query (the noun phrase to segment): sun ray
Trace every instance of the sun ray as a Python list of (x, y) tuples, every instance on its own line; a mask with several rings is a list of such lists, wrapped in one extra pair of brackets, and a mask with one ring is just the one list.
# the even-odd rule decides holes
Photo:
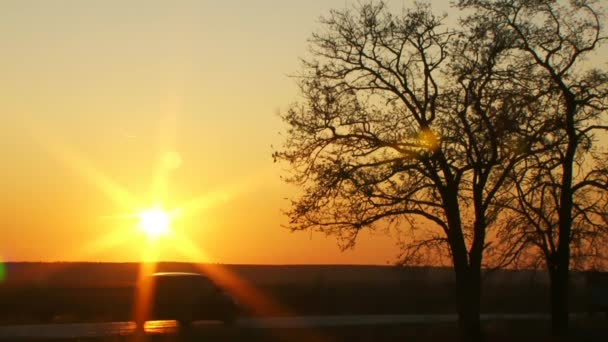
[(239, 194), (249, 191), (253, 188), (264, 185), (269, 180), (265, 178), (268, 174), (272, 174), (269, 168), (262, 168), (252, 172), (246, 177), (241, 178), (223, 186), (187, 201), (180, 206), (184, 215), (189, 216), (193, 215), (200, 211), (209, 209), (227, 202), (235, 198)]
[(151, 282), (151, 275), (155, 272), (159, 257), (157, 240), (147, 240), (141, 252), (139, 273), (136, 286), (133, 316), (135, 322), (143, 323), (150, 312), (153, 296), (153, 288)]
[[(172, 246), (174, 246), (179, 253), (187, 257), (191, 260), (196, 260), (195, 265), (199, 268), (202, 273), (206, 275), (236, 298), (247, 311), (255, 316), (294, 316), (294, 313), (243, 279), (223, 265), (219, 264), (199, 263), (203, 260), (206, 261), (210, 258), (200, 249), (188, 239), (178, 234), (174, 234)], [(313, 328), (299, 330), (298, 335), (300, 341), (329, 341), (329, 338)], [(282, 329), (278, 329), (273, 331), (280, 340), (293, 340), (294, 336)]]
[(75, 259), (86, 258), (97, 255), (106, 250), (130, 244), (135, 239), (135, 235), (123, 229), (115, 229), (109, 231), (105, 234), (90, 242), (85, 244), (81, 247), (66, 253), (65, 259)]
[(133, 313), (133, 319), (138, 324), (142, 324), (141, 328), (143, 328), (143, 324), (149, 315), (152, 304), (153, 292), (153, 287), (151, 283), (151, 275), (156, 271), (156, 262), (151, 262), (141, 261), (140, 265), (137, 283), (135, 293), (135, 299)]
[(126, 190), (104, 174), (89, 161), (73, 149), (69, 148), (67, 144), (63, 143), (56, 137), (40, 126), (30, 123), (28, 127), (33, 138), (38, 141), (43, 148), (47, 150), (51, 156), (67, 165), (69, 167), (74, 170), (86, 179), (116, 203), (125, 208), (129, 208), (137, 207), (139, 204), (133, 196)]
[(168, 172), (160, 161), (159, 164), (156, 168), (156, 171), (152, 183), (150, 192), (150, 197), (155, 200), (161, 202), (167, 202), (167, 196), (169, 185), (168, 178)]
[(167, 108), (166, 114), (162, 115), (158, 123), (159, 131), (159, 157), (156, 164), (154, 175), (151, 185), (150, 194), (151, 197), (161, 202), (166, 202), (169, 188), (170, 172), (178, 168), (182, 162), (181, 157), (176, 148), (177, 124), (178, 119), (176, 114), (180, 112), (181, 103), (180, 99), (174, 95), (168, 102), (170, 108)]
[(217, 283), (234, 292), (233, 295), (251, 311), (255, 314), (266, 315), (288, 315), (289, 311), (268, 297), (251, 285), (244, 281), (238, 276), (223, 266), (218, 264), (209, 264), (209, 257), (189, 239), (179, 234), (174, 234), (171, 245), (176, 251), (190, 260), (194, 260), (204, 273), (213, 278)]
[[(195, 260), (201, 271), (211, 277), (230, 292), (254, 315), (291, 315), (290, 311), (227, 268), (221, 265), (199, 264), (210, 260), (208, 256), (188, 238), (177, 232), (169, 230), (171, 221), (179, 217), (193, 215), (202, 210), (206, 210), (229, 200), (237, 193), (260, 182), (249, 179), (242, 179), (218, 190), (210, 192), (189, 201), (177, 208), (167, 211), (163, 210), (161, 204), (168, 202), (169, 178), (171, 171), (179, 167), (182, 161), (180, 156), (174, 148), (175, 128), (175, 116), (167, 116), (173, 130), (165, 131), (163, 146), (149, 194), (153, 203), (160, 203), (145, 210), (140, 202), (127, 191), (100, 171), (88, 160), (35, 125), (30, 125), (33, 137), (54, 157), (73, 169), (100, 190), (114, 202), (129, 211), (139, 210), (125, 214), (102, 216), (107, 219), (126, 219), (139, 221), (139, 228), (145, 231), (147, 238), (142, 245), (139, 270), (133, 306), (133, 317), (136, 322), (142, 323), (149, 314), (154, 296), (152, 292), (151, 275), (155, 272), (160, 254), (160, 236), (167, 231), (171, 233), (163, 236), (167, 245), (174, 248), (177, 253), (191, 260)], [(83, 248), (90, 254), (121, 245), (137, 238), (133, 229), (130, 233), (115, 229)], [(312, 340), (324, 340), (313, 330), (304, 332)], [(0, 273), (0, 282), (5, 274)]]
[(208, 209), (228, 201), (232, 196), (230, 192), (224, 191), (218, 191), (216, 192), (210, 192), (198, 197), (191, 200), (180, 205), (181, 211), (185, 216), (189, 216), (193, 215), (202, 210)]

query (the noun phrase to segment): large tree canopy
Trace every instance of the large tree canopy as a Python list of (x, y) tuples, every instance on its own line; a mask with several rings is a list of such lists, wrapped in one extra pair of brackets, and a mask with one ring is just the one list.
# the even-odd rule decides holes
[(589, 267), (605, 261), (608, 232), (606, 222), (608, 187), (607, 141), (597, 141), (597, 133), (605, 137), (608, 132), (608, 73), (605, 65), (594, 65), (584, 61), (588, 54), (597, 50), (600, 44), (607, 39), (597, 1), (584, 1), (462, 0), (459, 5), (476, 10), (468, 20), (475, 25), (488, 27), (488, 34), (494, 34), (498, 31), (512, 40), (512, 58), (528, 61), (537, 80), (536, 88), (544, 94), (538, 100), (545, 104), (534, 115), (549, 124), (548, 130), (536, 144), (543, 147), (541, 152), (532, 153), (512, 170), (515, 187), (513, 199), (507, 204), (513, 219), (499, 234), (506, 252), (502, 254), (508, 260), (515, 260), (523, 254), (526, 261), (543, 260), (552, 281), (553, 331), (560, 335), (568, 328), (568, 276), (571, 265)]
[(460, 326), (466, 339), (479, 339), (480, 273), (486, 256), (492, 262), (511, 262), (531, 245), (539, 247), (562, 281), (567, 278), (571, 245), (590, 246), (605, 219), (606, 157), (594, 147), (594, 132), (605, 130), (607, 76), (603, 70), (579, 68), (578, 62), (604, 39), (598, 14), (589, 1), (572, 1), (569, 5), (553, 1), (487, 0), (460, 1), (459, 6), (472, 10), (457, 28), (444, 26), (444, 16), (436, 16), (425, 3), (395, 15), (381, 2), (364, 4), (351, 9), (333, 11), (321, 19), (322, 28), (310, 38), (310, 57), (304, 59), (298, 79), (302, 100), (281, 114), (287, 125), (285, 145), (273, 154), (276, 160), (289, 163), (292, 168), (287, 180), (304, 189), (288, 211), (292, 230), (316, 229), (340, 237), (343, 247), (353, 246), (360, 229), (393, 226), (406, 232), (403, 242), (403, 262), (418, 264), (449, 260), (454, 267)]
[[(304, 102), (293, 105), (282, 117), (289, 126), (284, 149), (275, 153), (275, 158), (288, 161), (295, 168), (288, 181), (300, 184), (306, 193), (293, 203), (291, 227), (295, 229), (318, 228), (345, 238), (345, 245), (351, 245), (360, 229), (378, 222), (385, 224), (407, 219), (407, 226), (428, 227), (430, 223), (442, 233), (450, 232), (450, 219), (462, 232), (469, 249), (475, 238), (473, 213), (466, 208), (453, 208), (468, 218), (448, 217), (444, 207), (453, 195), (454, 207), (477, 200), (482, 219), (492, 221), (497, 216), (490, 207), (505, 180), (506, 171), (522, 153), (525, 142), (519, 130), (536, 131), (532, 127), (543, 123), (525, 120), (533, 90), (526, 88), (526, 80), (507, 86), (501, 83), (526, 65), (515, 65), (503, 52), (507, 44), (503, 41), (450, 30), (442, 24), (443, 18), (434, 15), (426, 5), (394, 17), (380, 4), (362, 6), (358, 11), (334, 11), (321, 21), (326, 28), (311, 38), (313, 59), (304, 61), (300, 84)], [(432, 241), (446, 242), (446, 234), (433, 235)]]
[(437, 262), (441, 257), (450, 260), (456, 271), (458, 307), (461, 326), (468, 339), (479, 336), (480, 273), (488, 230), (499, 217), (500, 205), (510, 179), (509, 172), (530, 150), (546, 125), (542, 120), (529, 120), (539, 103), (534, 101), (539, 95), (529, 77), (510, 82), (514, 75), (528, 75), (529, 63), (512, 59), (509, 54), (510, 41), (497, 34), (493, 36), (481, 34), (483, 28), (465, 24), (458, 30), (448, 28), (443, 24), (444, 16), (435, 16), (427, 5), (419, 5), (398, 15), (391, 14), (383, 3), (363, 4), (353, 10), (333, 11), (321, 21), (323, 28), (310, 40), (312, 57), (303, 61), (299, 83), (303, 101), (292, 105), (282, 116), (288, 127), (284, 147), (273, 155), (276, 159), (288, 162), (293, 167), (288, 181), (302, 186), (303, 194), (293, 201), (289, 216), (292, 230), (317, 229), (342, 237), (345, 246), (351, 246), (361, 228), (393, 224), (410, 231), (404, 243), (404, 261), (411, 263)]

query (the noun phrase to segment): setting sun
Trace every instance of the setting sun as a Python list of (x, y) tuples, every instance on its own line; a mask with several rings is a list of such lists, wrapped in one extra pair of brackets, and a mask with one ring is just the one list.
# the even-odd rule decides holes
[(139, 220), (139, 228), (149, 237), (155, 238), (167, 234), (170, 230), (170, 226), (171, 220), (169, 215), (165, 211), (161, 209), (156, 208), (143, 211), (138, 214)]

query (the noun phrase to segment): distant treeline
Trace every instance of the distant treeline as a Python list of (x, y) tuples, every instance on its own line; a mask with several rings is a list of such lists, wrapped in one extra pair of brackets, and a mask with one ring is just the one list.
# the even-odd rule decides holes
[[(386, 285), (407, 283), (413, 279), (424, 282), (452, 282), (454, 278), (453, 269), (446, 267), (408, 267), (365, 265), (283, 265), (197, 264), (177, 262), (161, 262), (156, 265), (155, 270), (159, 272), (171, 271), (208, 273), (220, 267), (253, 284), (263, 285), (296, 283), (316, 284), (321, 283), (332, 284), (351, 283)], [(2, 284), (11, 285), (35, 284), (76, 285), (130, 286), (136, 283), (141, 267), (140, 263), (69, 262), (5, 262), (5, 278)], [(544, 271), (524, 270), (499, 270), (486, 273), (485, 281), (504, 283), (547, 283), (548, 279)]]

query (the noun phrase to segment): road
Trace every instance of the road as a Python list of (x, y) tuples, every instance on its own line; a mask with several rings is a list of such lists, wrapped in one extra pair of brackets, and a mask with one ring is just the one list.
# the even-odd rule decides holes
[[(235, 328), (252, 329), (279, 329), (353, 326), (425, 323), (456, 322), (457, 315), (351, 315), (349, 316), (309, 316), (258, 318), (240, 318), (235, 324)], [(134, 322), (110, 322), (105, 323), (51, 324), (27, 325), (0, 326), (0, 340), (7, 340), (58, 339), (101, 338), (120, 336), (128, 336), (134, 334), (136, 328)], [(153, 321), (146, 324), (146, 333), (151, 335), (174, 334), (180, 329), (175, 321)], [(491, 315), (482, 315), (482, 320), (541, 320), (548, 319), (549, 315), (539, 314), (493, 314)], [(193, 324), (193, 329), (218, 328), (222, 327), (222, 322), (207, 321), (198, 321)]]

